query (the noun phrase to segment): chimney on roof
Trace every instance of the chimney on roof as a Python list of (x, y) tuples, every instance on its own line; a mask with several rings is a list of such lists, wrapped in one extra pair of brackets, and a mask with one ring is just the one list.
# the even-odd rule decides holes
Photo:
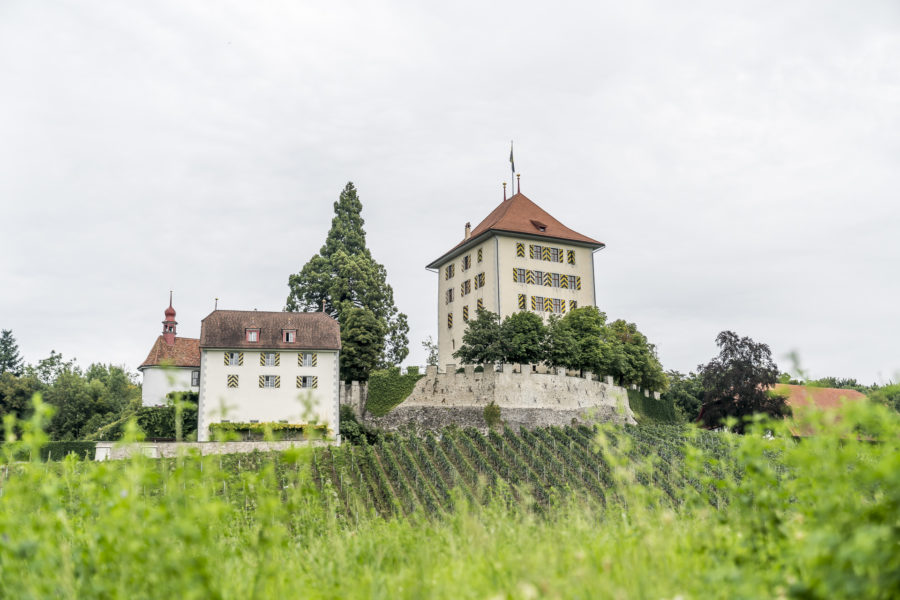
[(504, 201), (507, 199), (506, 190), (507, 183), (505, 182), (503, 182), (503, 199)]
[(466, 222), (465, 227), (465, 235), (464, 239), (467, 240), (471, 237), (471, 226), (470, 222)]
[(520, 176), (519, 172), (516, 175), (516, 193), (521, 193)]

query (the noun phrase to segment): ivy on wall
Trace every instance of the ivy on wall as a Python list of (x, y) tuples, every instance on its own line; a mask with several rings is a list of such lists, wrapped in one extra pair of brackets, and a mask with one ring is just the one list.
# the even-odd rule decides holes
[(384, 416), (409, 396), (417, 383), (425, 375), (420, 375), (417, 369), (411, 368), (409, 374), (401, 375), (398, 367), (372, 372), (368, 384), (368, 394), (366, 410), (375, 416)]
[(627, 388), (627, 393), (630, 407), (639, 421), (646, 419), (650, 419), (661, 422), (672, 423), (679, 422), (675, 409), (674, 403), (670, 400), (661, 399), (657, 400), (651, 395), (650, 397), (644, 396), (643, 390)]

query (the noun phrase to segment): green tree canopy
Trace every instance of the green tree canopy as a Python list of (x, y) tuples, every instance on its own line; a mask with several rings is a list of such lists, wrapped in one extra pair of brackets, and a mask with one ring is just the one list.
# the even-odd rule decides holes
[(500, 327), (500, 340), (505, 362), (526, 364), (544, 361), (547, 335), (547, 329), (541, 317), (534, 313), (521, 311), (507, 316), (503, 321)]
[(704, 392), (701, 378), (696, 374), (692, 372), (686, 375), (674, 370), (670, 370), (666, 372), (668, 383), (668, 387), (662, 395), (662, 400), (673, 403), (682, 420), (693, 422), (697, 420), (704, 398)]
[(373, 312), (365, 308), (351, 307), (344, 312), (341, 333), (342, 340), (341, 361), (342, 378), (346, 381), (366, 381), (383, 350), (384, 340), (384, 324), (375, 316)]
[(501, 342), (501, 332), (499, 315), (483, 309), (478, 309), (476, 318), (469, 321), (466, 330), (463, 335), (461, 347), (452, 355), (463, 363), (472, 364), (501, 362), (505, 359)]
[[(288, 280), (289, 292), (285, 309), (291, 311), (314, 311), (323, 310), (339, 321), (342, 329), (342, 344), (346, 347), (349, 340), (345, 335), (348, 317), (352, 314), (358, 323), (361, 316), (353, 310), (361, 308), (369, 312), (380, 325), (377, 339), (371, 335), (356, 338), (353, 351), (357, 357), (374, 357), (369, 364), (356, 363), (353, 367), (354, 378), (359, 379), (360, 367), (367, 372), (375, 368), (398, 364), (408, 355), (408, 324), (406, 315), (398, 311), (394, 303), (393, 290), (387, 282), (386, 269), (374, 260), (366, 244), (361, 202), (352, 183), (348, 183), (334, 204), (335, 215), (323, 246), (302, 268), (299, 273), (291, 275)], [(364, 338), (374, 346), (363, 351), (359, 346)], [(342, 380), (351, 379), (350, 373), (342, 364)]]
[(739, 420), (734, 430), (743, 433), (746, 418), (757, 413), (767, 414), (773, 417), (783, 417), (787, 412), (787, 406), (784, 398), (771, 393), (770, 388), (778, 381), (779, 371), (773, 359), (768, 345), (754, 342), (750, 337), (740, 337), (732, 331), (721, 331), (715, 339), (720, 349), (719, 355), (706, 364), (698, 367), (705, 394), (705, 401), (698, 416), (708, 428), (720, 426), (726, 418), (733, 417)]
[(23, 362), (20, 355), (17, 343), (13, 335), (11, 330), (2, 330), (0, 333), (0, 374), (9, 373), (17, 376), (21, 373)]

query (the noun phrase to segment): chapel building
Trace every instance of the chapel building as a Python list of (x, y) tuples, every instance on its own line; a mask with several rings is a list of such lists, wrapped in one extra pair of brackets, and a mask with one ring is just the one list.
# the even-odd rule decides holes
[(176, 312), (172, 305), (172, 296), (170, 292), (170, 302), (164, 313), (163, 329), (151, 349), (146, 359), (138, 368), (142, 375), (142, 406), (158, 406), (167, 404), (167, 394), (174, 392), (198, 392), (200, 384), (200, 352), (198, 339), (177, 337), (177, 329)]
[(520, 192), (506, 199), (473, 229), (466, 222), (464, 240), (425, 267), (438, 272), (438, 337), (439, 365), (456, 364), (453, 354), (461, 345), (467, 321), (476, 317), (479, 308), (499, 314), (501, 319), (518, 311), (532, 311), (543, 316), (561, 314), (578, 307), (596, 305), (594, 274), (594, 253), (606, 245), (566, 227)]
[(295, 425), (318, 424), (327, 426), (331, 435), (339, 435), (339, 364), (341, 344), (339, 323), (323, 312), (307, 313), (287, 312), (215, 310), (202, 320), (199, 344), (201, 355), (201, 376), (198, 409), (198, 441), (210, 441), (210, 424), (229, 421), (233, 423), (285, 423)]

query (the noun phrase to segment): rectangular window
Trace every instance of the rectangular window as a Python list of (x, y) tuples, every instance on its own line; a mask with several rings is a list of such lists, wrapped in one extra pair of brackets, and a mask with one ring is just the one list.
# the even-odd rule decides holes
[(477, 275), (476, 274), (475, 281), (476, 283), (475, 288), (484, 287), (485, 283), (485, 273), (482, 272)]
[(318, 378), (317, 376), (296, 376), (296, 388), (317, 388)]
[(526, 283), (526, 270), (523, 268), (518, 268), (514, 270), (515, 280), (513, 280), (517, 283)]
[(239, 376), (235, 374), (228, 374), (227, 377), (227, 388), (238, 388)]
[(480, 247), (477, 251), (477, 262), (482, 262), (483, 258), (483, 252), (481, 248)]
[(199, 386), (200, 378), (200, 374), (199, 370), (196, 370), (191, 372), (191, 386), (193, 387), (197, 387)]
[(445, 280), (449, 280), (450, 279), (454, 276), (455, 272), (455, 264), (451, 263), (445, 267)]
[(551, 285), (554, 287), (560, 287), (560, 274), (556, 273), (553, 273), (551, 279)]
[(551, 302), (552, 313), (559, 313), (563, 312), (562, 305), (562, 300), (557, 298), (553, 298)]
[(246, 329), (246, 338), (245, 338), (247, 342), (254, 342), (254, 343), (259, 341), (259, 329)]
[(453, 302), (454, 296), (454, 290), (452, 287), (445, 291), (445, 304), (448, 304)]
[(317, 366), (317, 353), (307, 353), (305, 352), (298, 354), (298, 366), (307, 367), (313, 367)]
[(461, 296), (468, 295), (471, 291), (471, 280), (466, 280), (460, 284), (461, 293)]
[(471, 255), (467, 255), (463, 257), (462, 262), (462, 270), (468, 270), (471, 266)]
[(261, 359), (260, 366), (266, 366), (271, 367), (276, 366), (280, 366), (280, 362), (278, 353), (270, 352), (265, 353), (261, 353)]
[(291, 343), (295, 342), (296, 336), (296, 330), (283, 330), (283, 341), (286, 343)]
[(539, 285), (543, 285), (544, 275), (544, 271), (532, 271), (533, 278), (527, 282), (532, 284), (536, 283)]
[(272, 375), (259, 375), (259, 388), (280, 388), (280, 376)]
[(544, 309), (544, 297), (532, 296), (532, 310), (535, 310), (541, 313)]
[(243, 352), (224, 352), (224, 362), (225, 366), (243, 366)]
[(463, 306), (462, 313), (463, 320), (468, 323), (469, 317), (469, 307), (466, 305), (467, 306)]

